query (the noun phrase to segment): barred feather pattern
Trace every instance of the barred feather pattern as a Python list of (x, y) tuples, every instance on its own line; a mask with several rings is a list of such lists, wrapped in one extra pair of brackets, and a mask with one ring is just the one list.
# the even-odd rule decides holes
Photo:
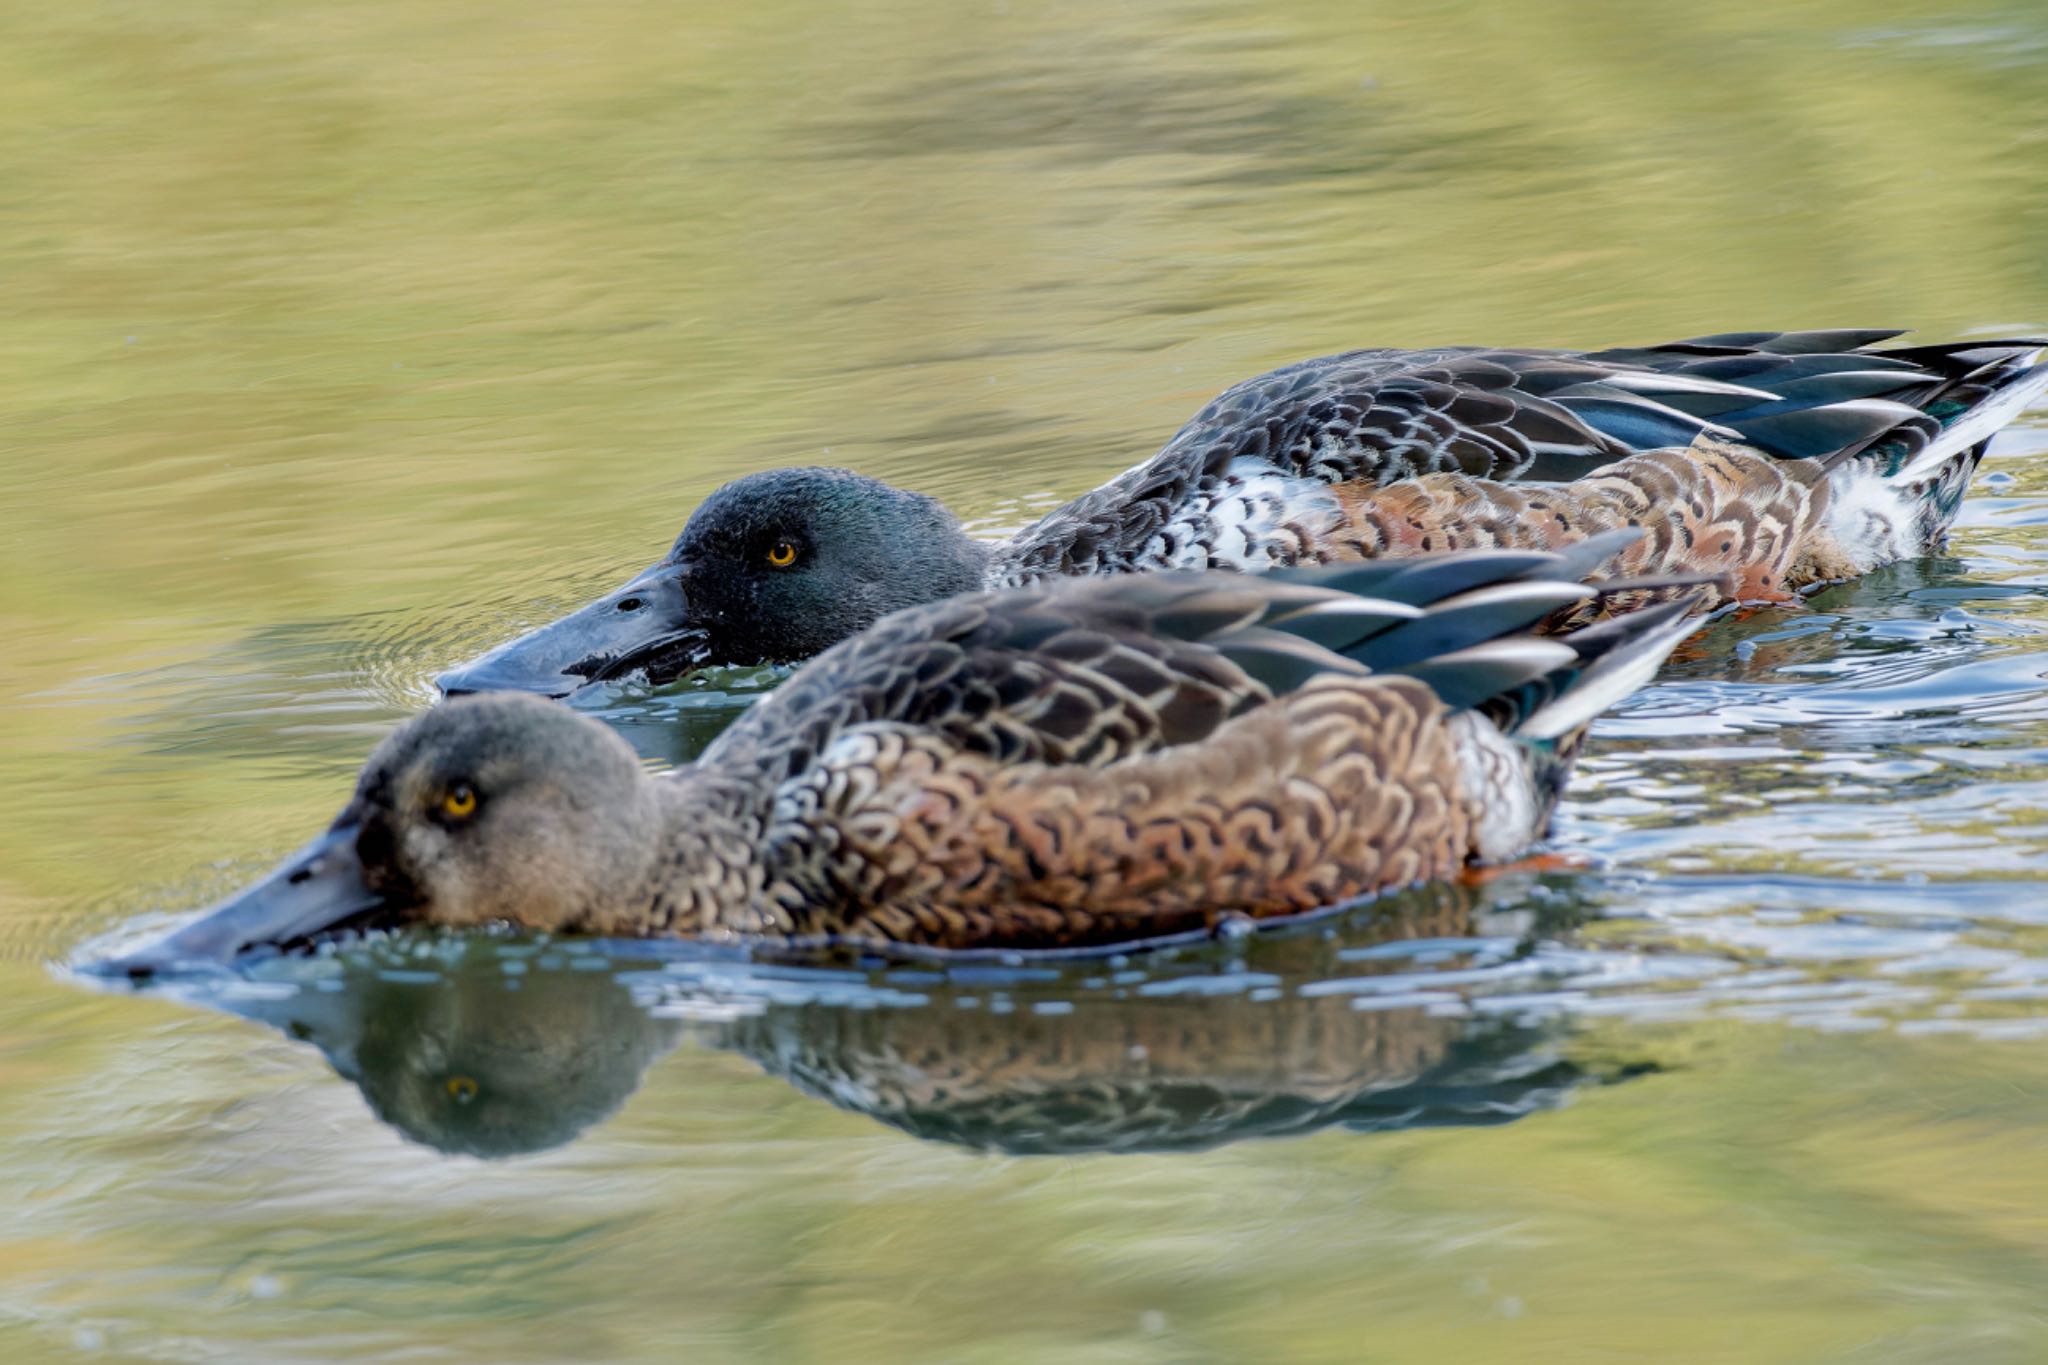
[[(1431, 476), (1383, 489), (1336, 490), (1345, 518), (1323, 551), (1328, 558), (1375, 557), (1472, 548), (1553, 549), (1620, 526), (1641, 528), (1645, 536), (1606, 567), (1612, 577), (1694, 574), (1711, 576), (1718, 587), (1703, 609), (1724, 602), (1785, 602), (1814, 585), (1863, 574), (1892, 561), (1937, 549), (1976, 463), (1974, 452), (1949, 464), (1927, 486), (1905, 487), (1888, 481), (1877, 470), (1852, 462), (1826, 470), (1820, 461), (1771, 458), (1733, 443), (1702, 437), (1688, 449), (1633, 456), (1568, 485), (1506, 485), (1454, 476)], [(1625, 593), (1605, 604), (1610, 611), (1641, 605)]]
[(1329, 541), (1331, 558), (1374, 557), (1474, 548), (1553, 549), (1617, 527), (1639, 527), (1644, 537), (1619, 555), (1606, 571), (1619, 578), (1684, 573), (1716, 576), (1723, 600), (1776, 601), (1808, 583), (1853, 572), (1829, 534), (1830, 480), (1816, 462), (1771, 459), (1729, 444), (1702, 440), (1688, 451), (1663, 451), (1631, 457), (1570, 485), (1502, 484), (1452, 475), (1427, 477), (1389, 488), (1338, 492), (1345, 520)]
[[(1345, 1114), (1361, 1097), (1410, 1083), (1443, 1062), (1462, 1033), (1462, 1020), (1417, 1006), (1357, 1010), (1348, 996), (1290, 998), (1271, 1009), (1221, 1012), (1204, 996), (1161, 997), (1113, 1013), (1005, 1014), (984, 1011), (796, 1007), (738, 1019), (722, 1031), (723, 1042), (805, 1092), (925, 1138), (1015, 1153), (1073, 1153), (1195, 1147), (1252, 1136), (1311, 1132)], [(1462, 933), (1470, 922), (1442, 916), (1419, 924)]]

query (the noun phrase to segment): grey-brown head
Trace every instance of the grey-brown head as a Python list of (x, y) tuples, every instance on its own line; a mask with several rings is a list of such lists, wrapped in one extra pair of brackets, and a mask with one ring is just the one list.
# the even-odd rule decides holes
[(435, 682), (447, 694), (520, 689), (558, 698), (596, 681), (636, 674), (660, 684), (702, 667), (800, 661), (812, 657), (893, 611), (981, 587), (988, 549), (965, 535), (954, 516), (935, 499), (841, 469), (796, 468), (760, 472), (723, 485), (696, 509), (666, 558), (599, 600), (442, 675)]
[(100, 968), (135, 976), (229, 961), (252, 948), (291, 947), (348, 930), (414, 923), (466, 926), (502, 921), (537, 930), (606, 929), (622, 908), (650, 899), (666, 827), (661, 795), (623, 740), (592, 719), (523, 693), (456, 699), (416, 717), (385, 740), (367, 761), (352, 797), (327, 831), (287, 859), (271, 875), (159, 943)]

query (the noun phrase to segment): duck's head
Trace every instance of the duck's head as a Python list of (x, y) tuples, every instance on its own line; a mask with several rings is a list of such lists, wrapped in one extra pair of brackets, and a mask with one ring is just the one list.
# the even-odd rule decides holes
[(436, 684), (447, 694), (516, 689), (559, 698), (595, 682), (633, 675), (661, 684), (703, 667), (798, 661), (812, 656), (896, 610), (980, 587), (987, 553), (937, 500), (841, 469), (798, 468), (760, 472), (724, 485), (699, 506), (664, 559), (598, 600), (441, 675)]
[(532, 696), (500, 694), (453, 700), (411, 720), (383, 742), (368, 759), (351, 798), (329, 828), (260, 881), (154, 945), (99, 966), (103, 973), (137, 977), (227, 963), (252, 949), (291, 949), (351, 930), (421, 923), (463, 927), (503, 921), (534, 930), (606, 929), (622, 908), (645, 900), (666, 827), (659, 795), (628, 746), (602, 724)]

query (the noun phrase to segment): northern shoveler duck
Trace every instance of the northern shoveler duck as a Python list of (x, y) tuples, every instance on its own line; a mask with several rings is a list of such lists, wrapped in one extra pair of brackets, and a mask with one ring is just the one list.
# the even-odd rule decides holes
[(1767, 602), (1935, 548), (1953, 517), (1988, 439), (2048, 385), (2048, 367), (2031, 363), (2043, 341), (1991, 341), (1873, 350), (1898, 332), (1857, 330), (1715, 335), (1637, 349), (1579, 352), (1461, 348), (1357, 351), (1291, 365), (1237, 385), (1206, 406), (1157, 455), (999, 544), (974, 541), (938, 501), (842, 470), (807, 468), (759, 472), (721, 487), (697, 509), (664, 559), (611, 594), (437, 679), (446, 693), (518, 688), (560, 697), (592, 682), (636, 673), (658, 683), (706, 665), (801, 661), (899, 608), (963, 592), (1086, 575), (1160, 569), (1245, 571), (1478, 547), (1552, 548), (1622, 525), (1648, 533), (1612, 569), (1631, 576), (1685, 571), (1726, 575), (1734, 599)]
[(1137, 574), (962, 596), (902, 612), (825, 652), (723, 733), (693, 765), (653, 778), (604, 724), (525, 693), (457, 698), (408, 722), (376, 749), (334, 825), (262, 882), (156, 946), (107, 966), (136, 975), (373, 924), (498, 922), (567, 933), (918, 944), (941, 948), (1084, 946), (1197, 930), (1221, 917), (1291, 915), (1516, 855), (1543, 834), (1584, 729), (1598, 712), (1645, 681), (1692, 626), (1685, 596), (1546, 638), (1532, 624), (1603, 592), (1583, 575), (1640, 534), (1625, 530), (1555, 553), (1488, 551), (1334, 567), (1279, 576)]

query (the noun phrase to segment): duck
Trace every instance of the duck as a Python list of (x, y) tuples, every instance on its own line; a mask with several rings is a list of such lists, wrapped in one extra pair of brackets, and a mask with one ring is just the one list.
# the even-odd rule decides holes
[[(347, 803), (328, 829), (260, 882), (183, 928), (100, 969), (136, 978), (307, 945), (346, 931), (417, 924), (628, 938), (662, 936), (794, 946), (846, 943), (941, 950), (1094, 948), (1291, 916), (1514, 858), (1543, 836), (1589, 722), (1648, 679), (1693, 627), (1694, 587), (1594, 580), (1589, 572), (1642, 533), (1621, 530), (1557, 552), (1480, 551), (1254, 575), (1168, 573), (1062, 579), (907, 608), (824, 652), (734, 721), (693, 763), (653, 776), (601, 720), (525, 692), (451, 698), (404, 723), (371, 754)], [(1537, 624), (1605, 593), (1651, 591), (1669, 599), (1546, 638)]]
[(584, 606), (438, 676), (443, 694), (516, 689), (562, 698), (594, 684), (630, 676), (658, 686), (703, 668), (801, 662), (896, 610), (961, 593), (1147, 570), (1248, 572), (1477, 548), (1551, 549), (1618, 526), (1646, 532), (1611, 569), (1620, 576), (1688, 572), (1720, 576), (1727, 590), (1701, 601), (1796, 605), (1800, 593), (1938, 548), (1990, 438), (2048, 386), (2039, 339), (1886, 347), (1898, 330), (1725, 333), (1642, 347), (1593, 351), (1471, 348), (1357, 350), (1292, 364), (1237, 384), (1203, 407), (1157, 454), (998, 543), (975, 540), (937, 499), (840, 468), (760, 470), (722, 486), (697, 507), (662, 560)]

